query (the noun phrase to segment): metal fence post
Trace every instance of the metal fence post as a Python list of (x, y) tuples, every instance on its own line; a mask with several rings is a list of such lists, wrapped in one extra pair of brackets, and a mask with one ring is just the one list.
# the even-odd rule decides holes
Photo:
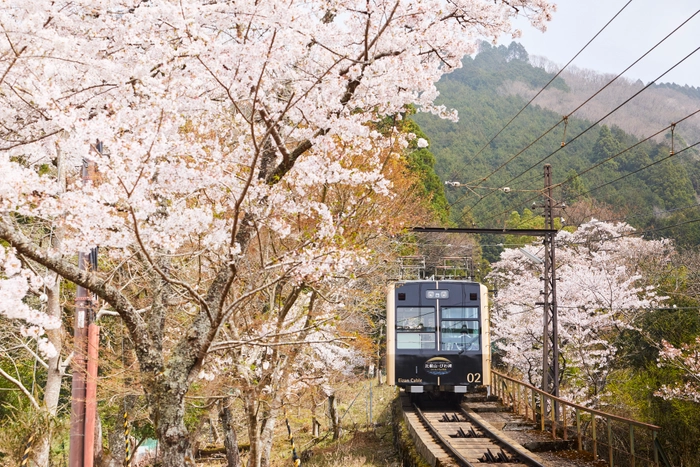
[(634, 425), (630, 424), (629, 426), (630, 434), (629, 432), (630, 440), (630, 456), (631, 454), (630, 461), (631, 467), (635, 467), (635, 457), (634, 436)]
[(595, 414), (592, 414), (592, 424), (593, 446), (593, 459), (594, 461), (598, 458), (597, 451), (597, 445), (596, 424), (596, 419)]
[(612, 430), (611, 421), (610, 417), (607, 417), (607, 429), (608, 447), (609, 467), (614, 467), (613, 451), (612, 436)]
[(575, 409), (576, 413), (576, 417), (577, 439), (577, 449), (578, 451), (582, 451), (582, 438), (581, 425), (580, 412), (578, 408)]

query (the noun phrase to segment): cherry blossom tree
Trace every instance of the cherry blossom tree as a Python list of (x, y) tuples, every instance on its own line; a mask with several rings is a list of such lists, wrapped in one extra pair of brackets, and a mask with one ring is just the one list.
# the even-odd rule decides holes
[[(615, 340), (621, 330), (629, 328), (636, 315), (664, 298), (657, 296), (653, 287), (646, 284), (640, 272), (640, 264), (652, 261), (668, 261), (671, 251), (670, 242), (663, 240), (647, 240), (630, 236), (634, 229), (623, 223), (612, 224), (593, 220), (582, 225), (574, 232), (560, 231), (556, 239), (558, 315), (562, 382), (561, 390), (571, 398), (595, 405), (605, 386), (616, 352)], [(501, 256), (489, 278), (498, 290), (492, 313), (492, 334), (503, 354), (503, 361), (520, 373), (532, 384), (540, 385), (542, 368), (542, 309), (534, 304), (540, 301), (542, 266), (531, 261), (518, 250), (507, 249)], [(541, 243), (536, 242), (526, 247), (533, 254), (541, 254)]]
[(681, 371), (683, 381), (673, 385), (663, 385), (655, 394), (666, 399), (676, 399), (700, 403), (700, 337), (696, 337), (694, 342), (676, 347), (663, 339), (659, 355), (659, 367), (665, 367), (674, 368)]
[[(432, 105), (439, 76), (457, 67), (463, 55), (474, 51), (474, 41), (483, 36), (495, 38), (511, 30), (510, 19), (520, 14), (542, 28), (554, 7), (544, 0), (489, 1), (485, 0), (297, 1), (76, 0), (68, 2), (7, 0), (0, 11), (2, 34), (0, 84), (0, 234), (10, 266), (2, 291), (18, 303), (31, 278), (18, 274), (12, 255), (28, 266), (35, 263), (92, 292), (124, 321), (138, 357), (141, 385), (148, 399), (166, 466), (183, 466), (190, 445), (184, 422), (184, 398), (211, 347), (242, 322), (241, 310), (278, 285), (273, 304), (289, 305), (330, 278), (348, 275), (372, 253), (354, 244), (351, 227), (365, 198), (352, 195), (330, 206), (325, 191), (342, 182), (363, 192), (390, 196), (391, 186), (384, 173), (388, 158), (397, 156), (408, 140), (397, 132), (381, 133), (367, 123), (402, 112), (407, 104), (447, 117), (455, 117), (448, 109)], [(89, 184), (69, 175), (65, 191), (58, 184), (55, 166), (60, 154), (72, 168), (88, 160), (99, 169)], [(75, 255), (97, 246), (103, 254), (100, 271), (83, 271), (76, 266)], [(31, 229), (38, 221), (63, 234), (60, 243), (49, 242)], [(31, 322), (31, 310), (23, 309), (21, 319)]]

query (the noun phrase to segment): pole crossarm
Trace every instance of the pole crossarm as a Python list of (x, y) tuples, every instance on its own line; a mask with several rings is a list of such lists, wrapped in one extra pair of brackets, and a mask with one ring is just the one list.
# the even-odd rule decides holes
[(555, 234), (559, 231), (556, 229), (513, 229), (506, 228), (502, 229), (494, 228), (452, 228), (430, 227), (410, 227), (409, 231), (413, 232), (434, 233), (452, 233), (475, 234), (489, 234), (533, 236), (544, 236), (548, 234)]

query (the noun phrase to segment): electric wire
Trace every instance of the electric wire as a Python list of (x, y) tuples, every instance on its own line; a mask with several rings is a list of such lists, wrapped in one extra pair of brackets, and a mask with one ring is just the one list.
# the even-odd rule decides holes
[(592, 38), (546, 83), (503, 127), (467, 162), (463, 164), (463, 167), (467, 166), (477, 158), (483, 151), (487, 147), (525, 110), (555, 79), (560, 76), (563, 71), (601, 34), (607, 27), (607, 26), (611, 24), (633, 0), (629, 0)]
[[(570, 177), (562, 182), (553, 185), (553, 188), (565, 185), (565, 184), (569, 183), (575, 179), (626, 153), (640, 145), (650, 140), (664, 132), (675, 127), (680, 123), (700, 113), (700, 108), (675, 122), (650, 135), (625, 149), (596, 163), (573, 176)], [(576, 196), (576, 199), (584, 195), (582, 194)]]
[[(524, 152), (531, 147), (556, 128), (563, 122), (567, 122), (569, 117), (589, 102), (650, 53), (696, 16), (700, 11), (698, 10), (662, 39), (604, 86), (556, 123), (523, 149), (514, 155), (495, 169), (485, 177), (480, 179), (479, 184), (483, 183)], [(698, 47), (654, 80), (649, 83), (618, 106), (577, 135), (568, 142), (562, 141), (562, 145), (547, 156), (516, 176), (507, 181), (504, 185), (510, 184), (561, 150), (587, 132), (613, 113), (625, 105), (679, 65), (699, 50), (700, 47)], [(468, 210), (467, 213), (472, 211), (488, 194), (478, 199)]]
[(597, 186), (587, 191), (576, 196), (578, 198), (604, 187), (621, 180), (627, 177), (635, 174), (641, 171), (665, 161), (673, 157), (699, 145), (700, 145), (700, 141), (699, 141), (678, 151), (671, 153), (667, 156), (629, 173), (619, 177), (613, 180)]
[[(643, 88), (615, 108), (569, 141), (572, 142), (593, 128), (599, 123), (613, 113), (626, 104), (635, 97), (645, 90), (654, 83), (686, 60), (700, 49), (700, 47), (698, 47), (662, 74)], [(543, 162), (545, 161), (565, 147), (566, 146), (562, 146), (557, 149), (531, 166), (519, 175), (507, 181), (504, 185), (508, 185)], [(489, 192), (478, 200), (472, 206), (468, 207), (466, 212), (462, 214), (462, 218), (471, 211), (484, 199), (494, 192)], [(483, 220), (483, 222), (499, 216), (504, 213), (503, 212)], [(694, 113), (682, 119), (684, 120), (695, 114)], [(521, 206), (525, 203), (521, 203), (515, 207)], [(535, 198), (529, 198), (526, 202), (527, 202)], [(673, 124), (665, 129), (667, 129), (675, 125)]]
[[(632, 172), (619, 177), (611, 181), (607, 182), (575, 196), (574, 199), (578, 199), (592, 192), (628, 177), (667, 160), (690, 149), (700, 145), (700, 141), (678, 151), (674, 152), (663, 158), (653, 162)], [(625, 153), (669, 128), (670, 126), (658, 132), (614, 155), (598, 163), (581, 173), (585, 173), (620, 155)], [(484, 220), (484, 222), (511, 212), (519, 207), (526, 205), (531, 201), (538, 198), (540, 196), (534, 196), (518, 204), (512, 205), (495, 215)], [(571, 177), (562, 182), (552, 185), (552, 188), (561, 187), (576, 177)], [(679, 210), (688, 209), (700, 206), (700, 204), (698, 204), (676, 209)], [(682, 121), (700, 112), (699, 110), (689, 115), (680, 121)], [(513, 228), (516, 228), (526, 222), (529, 218), (523, 220)], [(671, 210), (667, 212), (672, 212), (676, 210)]]
[[(609, 182), (602, 184), (576, 196), (575, 200), (585, 195), (630, 176), (664, 161), (687, 150), (700, 145), (700, 141), (696, 143), (654, 162), (634, 171), (619, 177)], [(530, 202), (540, 197), (540, 195), (536, 195), (516, 204), (510, 206), (504, 210), (483, 220), (483, 222), (499, 217), (505, 214), (507, 214), (520, 207), (526, 205)], [(566, 182), (561, 182), (552, 186), (552, 188), (558, 188)], [(618, 155), (628, 151), (631, 147), (617, 154)], [(567, 182), (571, 180), (574, 178), (570, 178)], [(638, 142), (633, 147), (639, 144)]]
[[(657, 136), (670, 128), (674, 128), (680, 123), (700, 113), (700, 108), (679, 120), (665, 127), (653, 134), (648, 136), (623, 150), (591, 166), (574, 176), (570, 177), (562, 182), (552, 185), (552, 188), (557, 188), (563, 186), (577, 178), (604, 164), (614, 159)], [(489, 220), (511, 211), (515, 208), (522, 206), (535, 198), (529, 198), (529, 199), (516, 205), (512, 205), (504, 211), (484, 220)], [(591, 192), (606, 185), (601, 185), (601, 186), (577, 195), (574, 199), (578, 199)], [(631, 173), (607, 183), (609, 184), (633, 174)], [(656, 163), (640, 168), (637, 172), (656, 164), (663, 161), (657, 161)], [(689, 148), (681, 150), (684, 151)], [(676, 154), (680, 152), (679, 150)]]
[[(700, 207), (700, 203), (696, 203), (694, 204), (685, 206), (677, 208), (659, 211), (654, 211), (654, 215), (673, 213)], [(604, 222), (626, 222), (631, 219), (641, 217), (646, 214), (637, 214), (633, 215), (613, 218), (602, 220)]]
[(636, 231), (607, 238), (609, 240), (627, 237), (636, 236), (642, 236), (649, 233), (659, 232), (681, 226), (700, 222), (700, 218), (696, 218), (681, 222), (668, 226), (658, 228), (648, 229), (640, 231)]
[[(475, 155), (471, 157), (468, 161), (462, 164), (460, 171), (467, 167), (470, 164), (521, 114), (552, 82), (556, 80), (567, 67), (593, 42), (622, 12), (634, 0), (630, 0), (590, 39), (551, 79), (511, 118), (487, 143), (479, 149)], [(449, 206), (450, 207), (463, 199), (463, 196)]]
[(609, 116), (618, 110), (644, 91), (657, 81), (688, 59), (700, 49), (699, 46), (690, 53), (659, 76), (627, 99), (622, 103), (606, 114), (573, 138), (568, 142), (534, 164), (519, 175), (505, 183), (510, 183), (517, 179), (554, 155), (569, 144), (577, 139), (581, 136), (589, 131)]
[[(631, 64), (573, 110), (566, 115), (555, 125), (529, 145), (524, 149), (496, 169), (485, 178), (487, 179), (497, 172), (515, 158), (530, 147), (545, 135), (550, 132), (563, 122), (565, 122), (575, 113), (597, 96), (630, 69), (649, 54), (691, 20), (700, 12), (700, 10), (698, 10), (641, 56)], [(698, 50), (697, 49), (653, 81), (648, 84), (616, 108), (592, 125), (594, 126), (624, 105), (664, 76), (687, 58)], [(562, 145), (552, 154), (549, 157), (560, 150), (586, 132), (592, 127), (589, 127), (581, 133), (568, 142), (562, 141)], [(533, 168), (527, 170), (505, 183), (510, 183)]]

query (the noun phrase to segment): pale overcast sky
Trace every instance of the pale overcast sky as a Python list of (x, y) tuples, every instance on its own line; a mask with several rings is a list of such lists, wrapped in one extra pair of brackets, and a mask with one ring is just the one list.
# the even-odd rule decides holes
[[(619, 73), (633, 62), (700, 8), (700, 0), (634, 0), (606, 29), (572, 64), (580, 68), (587, 68), (607, 73)], [(558, 8), (544, 34), (519, 20), (515, 26), (524, 32), (519, 40), (530, 54), (544, 56), (561, 65), (568, 62), (628, 0), (554, 0)], [(700, 12), (684, 26), (649, 55), (625, 74), (628, 78), (640, 79), (646, 83), (656, 78), (684, 57), (700, 46)], [(658, 82), (672, 82), (700, 87), (700, 50), (664, 77)], [(510, 39), (500, 41), (506, 46)]]

